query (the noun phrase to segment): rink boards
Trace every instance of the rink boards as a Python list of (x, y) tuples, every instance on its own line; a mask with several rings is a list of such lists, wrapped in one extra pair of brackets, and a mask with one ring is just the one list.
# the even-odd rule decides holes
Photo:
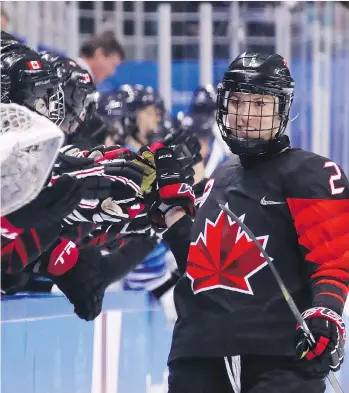
[[(150, 302), (146, 294), (139, 292), (117, 292), (107, 294), (104, 306), (104, 311), (95, 322), (84, 322), (75, 317), (67, 300), (61, 296), (29, 297), (13, 297), (2, 301), (2, 352), (1, 389), (3, 393), (166, 393), (166, 382), (167, 374), (166, 363), (171, 337), (171, 328), (167, 326), (162, 310)], [(349, 393), (349, 357), (337, 376), (345, 392)], [(349, 318), (346, 317), (347, 326), (349, 326)]]

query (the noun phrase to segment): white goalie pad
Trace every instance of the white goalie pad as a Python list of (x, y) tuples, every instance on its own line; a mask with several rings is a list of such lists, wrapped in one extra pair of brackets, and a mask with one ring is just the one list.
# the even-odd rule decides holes
[(25, 107), (12, 103), (8, 104), (0, 104), (0, 116), (1, 120), (0, 143), (1, 183), (1, 216), (6, 215), (17, 210), (37, 197), (48, 178), (58, 155), (60, 147), (64, 144), (64, 134), (55, 124), (43, 116), (31, 111)]

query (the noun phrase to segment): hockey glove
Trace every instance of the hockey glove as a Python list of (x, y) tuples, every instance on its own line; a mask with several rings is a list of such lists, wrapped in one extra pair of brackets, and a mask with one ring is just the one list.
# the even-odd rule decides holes
[(163, 142), (166, 147), (170, 147), (174, 151), (183, 171), (184, 169), (191, 168), (198, 163), (202, 161), (202, 157), (200, 154), (201, 146), (198, 138), (187, 130), (179, 130), (171, 134), (169, 134), (164, 138)]
[(155, 166), (154, 155), (157, 149), (162, 148), (164, 145), (160, 142), (156, 142), (149, 146), (144, 146), (139, 150), (138, 154), (133, 161), (137, 165), (141, 167), (144, 171), (144, 173), (141, 188), (139, 193), (140, 195), (149, 194), (151, 191), (153, 186), (156, 179), (156, 173)]
[(54, 174), (51, 180), (51, 184), (55, 182), (61, 175), (65, 174), (82, 180), (85, 187), (84, 199), (94, 199), (103, 200), (110, 197), (117, 201), (132, 198), (131, 201), (139, 190), (142, 180), (143, 174), (143, 169), (131, 162), (135, 155), (127, 149), (121, 148), (115, 149), (116, 145), (109, 148), (102, 146), (97, 147), (89, 152), (83, 152), (75, 148), (67, 146), (64, 149), (68, 149), (65, 154), (60, 154), (55, 167)]
[(79, 206), (70, 214), (63, 220), (63, 224), (66, 229), (73, 225), (77, 223), (86, 222), (97, 224), (104, 224), (119, 223), (126, 222), (128, 219), (127, 209), (122, 207), (122, 204), (119, 205), (116, 201), (111, 198), (108, 198), (101, 202), (98, 200), (81, 200)]
[(346, 337), (345, 327), (343, 319), (335, 311), (322, 307), (315, 307), (305, 311), (302, 315), (306, 322), (315, 339), (315, 344), (311, 340), (297, 323), (296, 346), (296, 354), (299, 359), (305, 359), (309, 361), (314, 361), (314, 367), (313, 372), (322, 375), (327, 373), (331, 370), (338, 371), (344, 359), (344, 348)]
[[(158, 188), (155, 201), (150, 198), (145, 198), (146, 202), (150, 207), (149, 212), (149, 216), (151, 220), (157, 227), (164, 228), (166, 227), (164, 219), (169, 212), (174, 209), (180, 207), (184, 209), (189, 216), (194, 216), (195, 210), (194, 201), (195, 203), (195, 196), (191, 187), (186, 181), (186, 179), (172, 149), (168, 148), (162, 148), (156, 151), (155, 155), (156, 175)], [(154, 199), (154, 192), (152, 196)]]
[(108, 284), (102, 261), (102, 257), (99, 250), (93, 248), (85, 249), (79, 249), (72, 241), (62, 238), (60, 238), (50, 252), (45, 253), (40, 257), (40, 261), (36, 263), (33, 271), (49, 277), (65, 295), (74, 306), (74, 312), (82, 319), (89, 321), (94, 319), (100, 314), (105, 290)]
[[(106, 146), (102, 145), (97, 146), (92, 149), (88, 151), (84, 150), (81, 150), (73, 145), (67, 145), (60, 149), (60, 153), (58, 162), (68, 168), (73, 166), (81, 167), (84, 162), (88, 165), (94, 162), (96, 163), (106, 161), (110, 162), (110, 161), (123, 158), (132, 158), (135, 154), (128, 149), (124, 148), (119, 145)], [(85, 158), (88, 160), (74, 160), (74, 158)]]
[(160, 229), (153, 226), (148, 215), (148, 207), (141, 203), (140, 204), (133, 206), (129, 209), (129, 213), (131, 220), (124, 226), (120, 232), (120, 236), (131, 235), (144, 235), (157, 241), (158, 242), (162, 240), (162, 235), (166, 229)]
[(27, 229), (28, 228), (39, 228), (48, 227), (56, 223), (60, 222), (63, 218), (69, 214), (77, 207), (85, 192), (85, 188), (83, 184), (80, 180), (66, 176), (61, 176), (52, 186), (44, 188), (40, 193), (37, 198), (20, 209), (8, 215), (6, 218), (14, 227)]

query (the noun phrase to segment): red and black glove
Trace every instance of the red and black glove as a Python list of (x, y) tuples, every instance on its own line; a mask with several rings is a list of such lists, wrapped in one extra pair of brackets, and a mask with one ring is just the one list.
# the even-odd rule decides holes
[(315, 344), (297, 323), (296, 346), (297, 358), (312, 362), (312, 365), (307, 363), (306, 368), (316, 375), (326, 375), (330, 370), (334, 371), (338, 371), (344, 359), (344, 349), (346, 337), (345, 326), (342, 317), (332, 310), (322, 307), (314, 307), (305, 311), (302, 315), (315, 339)]
[(187, 182), (180, 165), (178, 162), (174, 153), (170, 148), (165, 147), (157, 150), (155, 154), (156, 177), (158, 189), (157, 190), (157, 198), (155, 202), (150, 199), (144, 198), (147, 204), (151, 203), (151, 206), (149, 210), (149, 215), (153, 223), (160, 227), (165, 228), (164, 218), (172, 209), (180, 207), (184, 209), (189, 216), (194, 216), (195, 212), (195, 196), (191, 186)]
[(200, 143), (197, 137), (187, 130), (181, 129), (171, 133), (167, 134), (163, 141), (164, 145), (171, 148), (175, 153), (181, 167), (183, 171), (184, 170), (191, 168), (198, 163), (202, 161), (202, 157), (200, 153), (201, 147)]
[(9, 233), (22, 232), (19, 228), (27, 229), (30, 228), (44, 228), (60, 222), (64, 217), (68, 215), (78, 206), (86, 191), (83, 182), (77, 179), (64, 175), (58, 179), (52, 186), (44, 188), (36, 198), (28, 204), (16, 211), (6, 216), (7, 224), (3, 221), (1, 226), (5, 225), (3, 235), (7, 238)]
[(133, 200), (135, 194), (139, 191), (143, 176), (143, 169), (131, 162), (136, 155), (127, 149), (121, 148), (99, 146), (89, 152), (80, 152), (78, 149), (72, 148), (79, 151), (73, 155), (65, 154), (60, 154), (57, 161), (51, 181), (51, 184), (55, 183), (59, 177), (65, 174), (80, 180), (84, 184), (85, 190), (84, 194), (82, 198), (89, 200), (98, 200), (102, 201), (110, 196), (116, 201), (123, 201), (127, 199)]
[(110, 282), (107, 279), (103, 264), (102, 257), (99, 250), (94, 248), (82, 249), (78, 248), (75, 243), (67, 239), (60, 238), (50, 250), (42, 255), (33, 269), (33, 273), (39, 273), (49, 277), (59, 288), (73, 305), (75, 313), (82, 319), (89, 321), (95, 319), (101, 312), (105, 289)]

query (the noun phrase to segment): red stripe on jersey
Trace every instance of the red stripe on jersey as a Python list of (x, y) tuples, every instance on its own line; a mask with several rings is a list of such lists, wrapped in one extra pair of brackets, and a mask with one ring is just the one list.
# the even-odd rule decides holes
[(344, 306), (345, 301), (338, 295), (334, 293), (330, 292), (322, 292), (318, 294), (317, 293), (316, 297), (323, 295), (330, 296), (332, 296), (336, 298), (342, 302)]
[(307, 199), (287, 198), (287, 202), (299, 237), (298, 242), (308, 251), (304, 258), (308, 261), (319, 265), (316, 271), (310, 278), (322, 277), (326, 277), (336, 278), (345, 283), (349, 283), (349, 252), (348, 248), (349, 240), (349, 200)]
[(333, 285), (335, 286), (342, 290), (343, 293), (345, 297), (347, 296), (349, 291), (349, 287), (346, 285), (337, 281), (333, 280), (325, 279), (321, 279), (323, 280), (318, 281), (314, 284), (314, 288), (316, 285), (325, 284)]
[(24, 242), (20, 239), (22, 238), (18, 238), (15, 242), (15, 250), (17, 251), (20, 261), (24, 268), (28, 263), (28, 257)]
[(37, 249), (40, 253), (41, 255), (41, 245), (39, 237), (35, 229), (30, 229), (33, 239), (36, 245)]

